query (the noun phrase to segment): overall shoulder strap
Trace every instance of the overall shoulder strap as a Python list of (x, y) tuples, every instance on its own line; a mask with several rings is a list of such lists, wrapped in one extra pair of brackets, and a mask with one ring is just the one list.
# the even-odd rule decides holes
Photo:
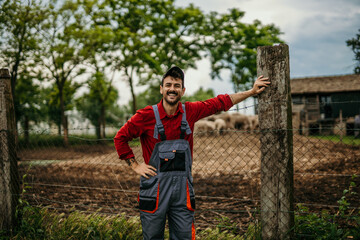
[(192, 132), (188, 123), (186, 119), (186, 113), (185, 104), (182, 104), (183, 110), (184, 111), (182, 115), (181, 128), (181, 130), (180, 139), (184, 139), (185, 135), (185, 133), (188, 135), (190, 135)]
[(167, 139), (166, 138), (164, 127), (161, 121), (159, 113), (158, 107), (156, 104), (152, 106), (154, 113), (156, 121), (156, 123), (154, 129), (154, 133), (153, 137), (156, 139), (158, 139), (158, 134), (160, 134), (160, 138), (162, 142), (163, 141)]

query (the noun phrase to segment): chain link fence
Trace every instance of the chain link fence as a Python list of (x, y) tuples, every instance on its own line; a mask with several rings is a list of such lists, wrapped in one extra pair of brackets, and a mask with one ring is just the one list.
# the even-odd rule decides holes
[[(118, 128), (108, 128), (107, 138), (99, 139), (86, 135), (72, 134), (76, 132), (92, 131), (96, 129), (70, 129), (69, 146), (64, 148), (61, 136), (58, 136), (55, 129), (43, 129), (31, 131), (29, 141), (22, 138), (23, 133), (19, 132), (17, 154), (23, 192), (21, 197), (33, 206), (41, 206), (67, 213), (76, 210), (92, 213), (117, 214), (123, 213), (127, 216), (138, 216), (137, 201), (139, 178), (127, 165), (125, 161), (119, 160), (113, 144), (113, 138)], [(249, 226), (259, 223), (261, 211), (260, 201), (261, 177), (261, 148), (260, 137), (262, 133), (257, 128), (245, 129), (241, 129), (213, 130), (198, 130), (194, 133), (193, 168), (194, 183), (196, 194), (197, 208), (195, 216), (196, 226), (200, 230), (208, 227), (217, 228), (224, 231), (231, 227), (236, 234), (243, 234)], [(298, 129), (290, 129), (293, 133), (294, 204), (306, 207), (312, 212), (321, 213), (324, 209), (334, 213), (339, 212), (339, 201), (344, 195), (344, 190), (349, 188), (351, 181), (355, 182), (352, 191), (360, 193), (360, 179), (352, 176), (360, 174), (360, 140), (350, 136), (301, 136)], [(347, 196), (348, 209), (355, 211), (360, 208), (359, 194)], [(137, 160), (142, 159), (141, 145), (137, 139), (130, 143)], [(279, 167), (275, 165), (267, 167), (276, 174)], [(274, 147), (271, 151), (275, 153), (283, 149)]]

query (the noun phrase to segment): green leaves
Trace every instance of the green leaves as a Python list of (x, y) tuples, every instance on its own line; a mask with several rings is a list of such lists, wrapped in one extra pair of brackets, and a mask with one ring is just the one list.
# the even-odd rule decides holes
[[(115, 81), (124, 81), (128, 84), (132, 97), (132, 113), (140, 106), (146, 105), (159, 100), (158, 85), (164, 72), (173, 65), (177, 65), (184, 69), (196, 68), (196, 63), (206, 55), (210, 57), (212, 70), (211, 78), (221, 78), (223, 71), (230, 71), (230, 80), (236, 90), (241, 87), (246, 88), (256, 75), (256, 47), (279, 42), (280, 30), (272, 25), (264, 25), (258, 21), (248, 24), (241, 22), (245, 12), (231, 8), (227, 13), (221, 14), (214, 12), (207, 14), (193, 4), (183, 7), (176, 6), (173, 0), (68, 0), (64, 1), (54, 0), (47, 1), (39, 0), (26, 1), (16, 0), (5, 0), (1, 3), (0, 22), (0, 30), (2, 37), (0, 41), (0, 62), (12, 68), (13, 86), (16, 90), (15, 99), (21, 105), (34, 101), (34, 96), (47, 95), (46, 100), (50, 105), (42, 107), (52, 120), (58, 123), (60, 115), (63, 128), (67, 128), (65, 111), (75, 107), (72, 98), (80, 86), (86, 86), (88, 92), (82, 96), (100, 104), (97, 115), (102, 107), (106, 117), (107, 108), (115, 106), (105, 101), (116, 101), (118, 96), (123, 90), (116, 92), (112, 85)], [(135, 96), (137, 85), (148, 86), (147, 92), (150, 96)], [(33, 114), (30, 121), (42, 121), (41, 117)], [(50, 89), (45, 91), (43, 85), (45, 81)], [(18, 113), (21, 119), (21, 110), (25, 106), (20, 106)], [(34, 94), (26, 94), (31, 89)], [(206, 90), (201, 90), (207, 96)], [(17, 83), (22, 86), (16, 88)], [(32, 79), (32, 85), (28, 83)], [(99, 77), (100, 72), (103, 76)]]
[(235, 91), (243, 90), (251, 87), (252, 83), (256, 76), (256, 48), (259, 46), (270, 45), (282, 42), (279, 38), (280, 30), (273, 25), (262, 25), (260, 21), (256, 20), (251, 24), (247, 24), (240, 22), (245, 13), (237, 9), (230, 9), (229, 13), (223, 14), (212, 12), (207, 16), (207, 20), (204, 28), (203, 33), (208, 36), (204, 41), (210, 57), (212, 71), (210, 77), (221, 79), (221, 75), (224, 70), (229, 70), (231, 79)]
[(355, 55), (355, 59), (357, 62), (356, 67), (355, 65), (354, 71), (356, 74), (360, 74), (360, 28), (359, 30), (359, 34), (355, 34), (357, 35), (353, 38), (346, 41), (347, 46), (349, 46), (351, 48)]

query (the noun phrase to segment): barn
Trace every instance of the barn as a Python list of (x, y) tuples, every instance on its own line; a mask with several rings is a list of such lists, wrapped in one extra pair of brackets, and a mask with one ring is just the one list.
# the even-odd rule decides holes
[(330, 76), (315, 77), (297, 78), (291, 79), (291, 87), (293, 118), (293, 128), (298, 130), (299, 134), (310, 135), (315, 134), (326, 135), (339, 134), (354, 135), (354, 119), (356, 115), (360, 114), (360, 75), (352, 74), (348, 75)]

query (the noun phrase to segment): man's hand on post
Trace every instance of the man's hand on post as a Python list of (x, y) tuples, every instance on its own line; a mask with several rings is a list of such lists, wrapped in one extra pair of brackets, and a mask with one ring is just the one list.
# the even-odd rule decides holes
[(229, 95), (234, 105), (248, 98), (249, 97), (259, 94), (265, 90), (265, 88), (269, 86), (270, 82), (268, 77), (265, 77), (262, 75), (258, 77), (254, 83), (253, 88), (250, 90), (242, 92), (240, 92), (232, 94)]
[(254, 96), (255, 95), (259, 94), (264, 91), (266, 87), (270, 84), (269, 78), (262, 75), (258, 77), (254, 83), (253, 88), (251, 90)]

